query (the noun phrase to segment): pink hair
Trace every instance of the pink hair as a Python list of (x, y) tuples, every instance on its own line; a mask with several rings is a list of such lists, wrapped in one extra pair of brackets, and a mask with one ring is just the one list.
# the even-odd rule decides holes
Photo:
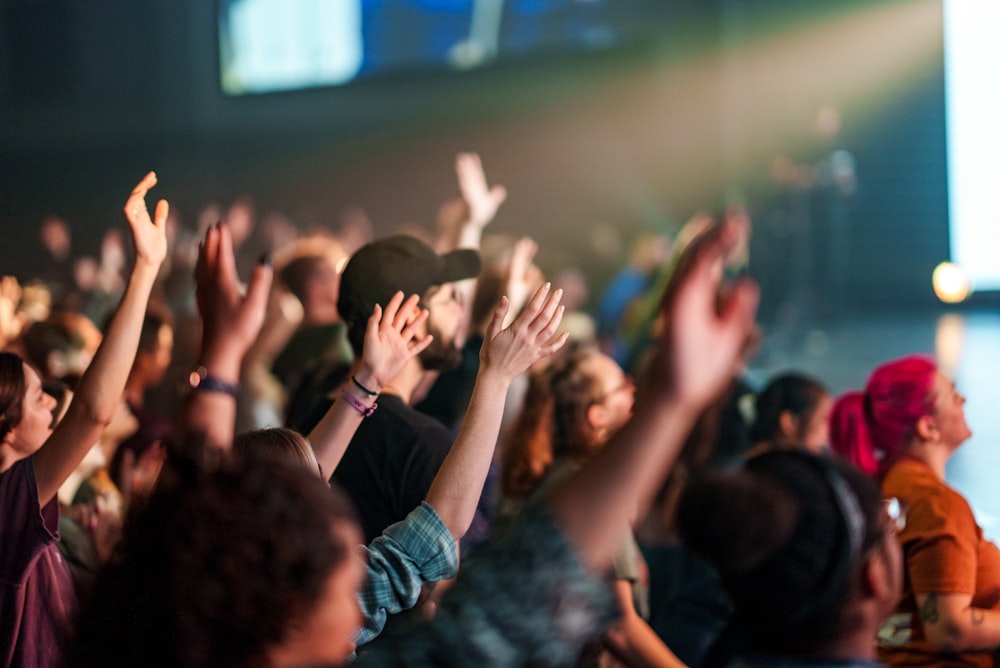
[(832, 411), (830, 423), (830, 440), (832, 449), (872, 475), (876, 475), (899, 457), (912, 438), (919, 418), (932, 412), (932, 388), (937, 367), (933, 360), (922, 356), (909, 356), (879, 366), (870, 376), (864, 392), (848, 392), (837, 400)]

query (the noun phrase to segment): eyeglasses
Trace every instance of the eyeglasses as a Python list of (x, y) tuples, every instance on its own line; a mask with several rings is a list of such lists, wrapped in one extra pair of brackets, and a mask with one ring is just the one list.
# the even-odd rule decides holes
[(892, 532), (897, 535), (905, 529), (907, 520), (907, 514), (908, 508), (906, 502), (894, 497), (892, 498), (883, 499), (883, 506), (885, 514), (889, 521), (889, 526)]

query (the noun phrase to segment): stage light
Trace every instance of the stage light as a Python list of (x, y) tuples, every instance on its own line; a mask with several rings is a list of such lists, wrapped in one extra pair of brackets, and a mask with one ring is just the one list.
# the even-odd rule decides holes
[(972, 291), (969, 280), (965, 273), (958, 265), (948, 262), (943, 262), (936, 267), (932, 275), (933, 288), (936, 295), (942, 302), (954, 304), (964, 301)]

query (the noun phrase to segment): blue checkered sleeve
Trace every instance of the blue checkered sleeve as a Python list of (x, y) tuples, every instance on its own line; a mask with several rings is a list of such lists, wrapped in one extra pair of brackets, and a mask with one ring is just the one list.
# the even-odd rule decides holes
[(383, 630), (388, 616), (411, 608), (416, 602), (424, 583), (452, 578), (458, 573), (459, 558), (456, 543), (450, 532), (432, 506), (424, 502), (403, 520), (392, 525), (364, 549), (367, 562), (367, 580), (358, 595), (365, 622), (356, 640), (359, 646), (372, 640)]
[(542, 506), (534, 503), (465, 567), (456, 584), (444, 594), (433, 621), (409, 620), (391, 629), (381, 641), (360, 656), (357, 667), (460, 668), (487, 666), (494, 668), (516, 668), (526, 666), (574, 667), (585, 644), (594, 640), (619, 613), (606, 578), (588, 571), (578, 559), (569, 542)]

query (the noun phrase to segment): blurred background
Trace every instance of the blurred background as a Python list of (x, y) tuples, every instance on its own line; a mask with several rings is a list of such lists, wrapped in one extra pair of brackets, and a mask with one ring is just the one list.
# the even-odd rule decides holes
[(339, 228), (362, 214), (379, 236), (410, 224), (432, 229), (440, 202), (455, 195), (454, 155), (477, 150), (491, 182), (506, 185), (509, 195), (490, 231), (535, 237), (546, 274), (581, 268), (592, 305), (643, 234), (674, 235), (694, 213), (742, 204), (754, 220), (749, 270), (762, 284), (765, 341), (751, 372), (762, 377), (791, 366), (815, 374), (837, 392), (860, 386), (876, 363), (910, 352), (935, 353), (969, 398), (969, 421), (976, 435), (948, 473), (986, 519), (1000, 527), (1000, 498), (984, 475), (1000, 464), (992, 372), (1000, 361), (999, 263), (994, 262), (1000, 218), (991, 193), (1000, 176), (1000, 89), (996, 73), (1000, 9), (987, 0), (179, 0), (164, 3), (123, 0), (0, 0), (0, 264), (5, 272), (29, 277), (42, 256), (40, 222), (54, 214), (70, 223), (74, 253), (96, 255), (106, 228), (123, 224), (119, 210), (129, 187), (151, 168), (160, 176), (155, 196), (168, 198), (182, 225), (194, 228), (202, 208), (250, 194), (257, 213), (282, 212), (302, 227)]

